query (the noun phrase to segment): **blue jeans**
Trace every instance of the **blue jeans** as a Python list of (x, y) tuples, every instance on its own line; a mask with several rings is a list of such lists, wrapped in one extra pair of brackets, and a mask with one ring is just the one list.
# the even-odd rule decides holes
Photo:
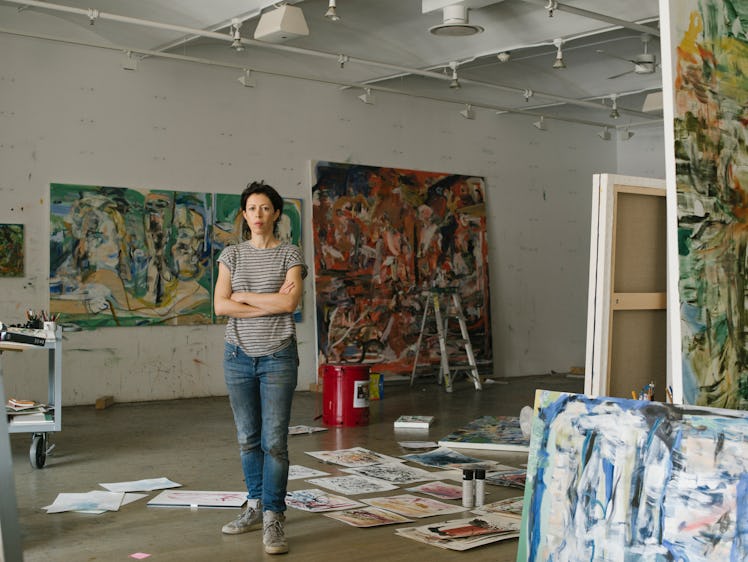
[(259, 357), (248, 356), (236, 345), (225, 343), (223, 367), (226, 384), (236, 426), (242, 466), (249, 499), (261, 499), (264, 509), (278, 513), (286, 511), (285, 498), (287, 487), (289, 461), (287, 443), (292, 398), (297, 383), (298, 357), (296, 343), (294, 339), (288, 346), (271, 355)]

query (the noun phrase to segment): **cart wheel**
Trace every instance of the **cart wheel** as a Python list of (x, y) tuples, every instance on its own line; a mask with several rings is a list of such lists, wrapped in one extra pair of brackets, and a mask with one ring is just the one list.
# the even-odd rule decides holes
[(32, 467), (41, 469), (45, 466), (46, 456), (47, 441), (46, 434), (33, 434), (32, 441), (30, 449), (29, 456)]

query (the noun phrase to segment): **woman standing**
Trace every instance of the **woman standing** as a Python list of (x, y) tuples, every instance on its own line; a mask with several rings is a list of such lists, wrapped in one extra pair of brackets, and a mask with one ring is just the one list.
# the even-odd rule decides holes
[(298, 358), (293, 315), (302, 295), (302, 281), (307, 272), (299, 247), (278, 240), (275, 230), (283, 209), (283, 199), (272, 186), (253, 182), (241, 194), (241, 210), (249, 232), (249, 239), (239, 244), (226, 247), (220, 255), (214, 302), (215, 314), (229, 316), (225, 334), (224, 373), (237, 431), (242, 466), (248, 493), (247, 508), (239, 517), (222, 528), (224, 534), (238, 534), (263, 527), (263, 543), (268, 554), (280, 554), (289, 551), (284, 532), (285, 499), (288, 475), (287, 435), (293, 394), (297, 381)]

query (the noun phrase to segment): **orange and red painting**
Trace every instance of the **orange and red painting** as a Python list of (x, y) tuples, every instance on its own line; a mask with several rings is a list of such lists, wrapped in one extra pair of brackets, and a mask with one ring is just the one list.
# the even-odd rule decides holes
[[(484, 181), (481, 177), (317, 161), (313, 166), (312, 198), (318, 349), (320, 373), (325, 364), (367, 363), (384, 372), (405, 373), (412, 369), (428, 291), (434, 287), (450, 288), (459, 292), (476, 358), (479, 363), (491, 363), (491, 338)], [(438, 342), (424, 338), (418, 361), (438, 364)]]

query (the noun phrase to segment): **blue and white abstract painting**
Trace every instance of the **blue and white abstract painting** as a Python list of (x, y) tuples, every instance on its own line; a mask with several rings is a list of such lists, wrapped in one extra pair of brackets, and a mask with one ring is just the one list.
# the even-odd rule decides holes
[(537, 390), (525, 493), (522, 530), (517, 560), (565, 562), (598, 561), (714, 561), (735, 562), (748, 560), (748, 412), (673, 405), (653, 402), (579, 395)]

